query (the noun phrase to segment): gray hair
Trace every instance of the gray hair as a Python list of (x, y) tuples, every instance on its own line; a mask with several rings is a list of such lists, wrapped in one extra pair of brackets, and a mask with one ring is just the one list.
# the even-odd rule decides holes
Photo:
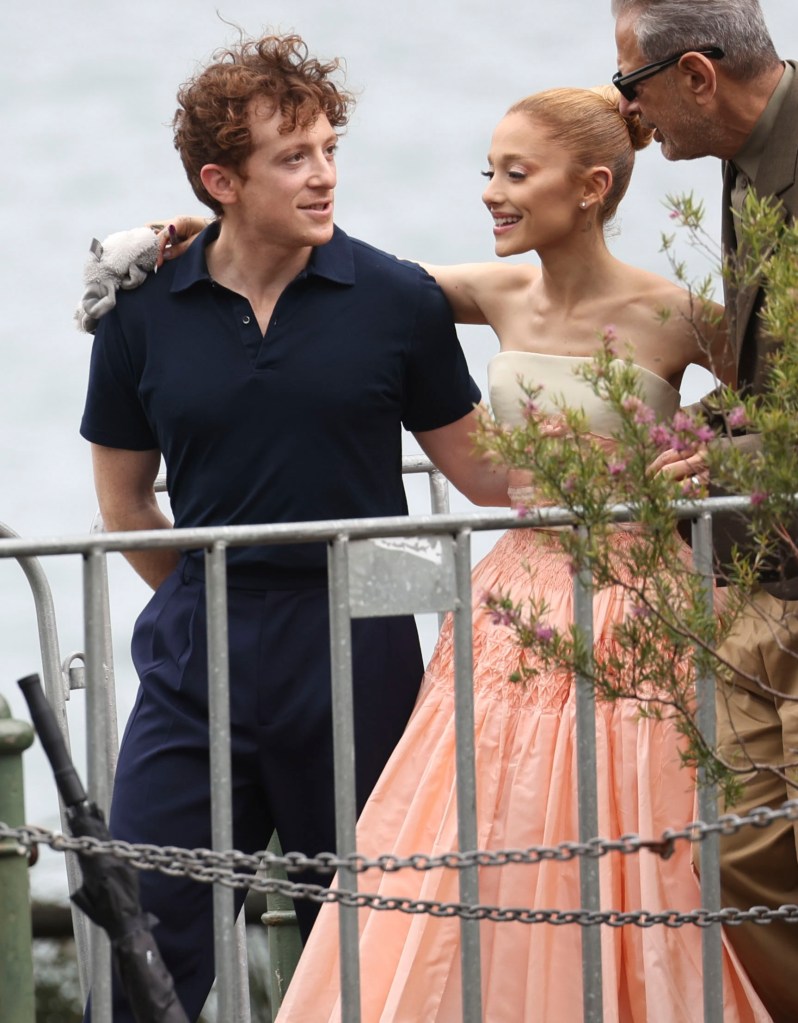
[(780, 61), (765, 23), (759, 0), (610, 0), (614, 19), (627, 13), (635, 14), (634, 33), (642, 56), (649, 61), (662, 59), (680, 51), (698, 47), (719, 46), (724, 52), (722, 68), (733, 77), (745, 80), (755, 78), (770, 69)]

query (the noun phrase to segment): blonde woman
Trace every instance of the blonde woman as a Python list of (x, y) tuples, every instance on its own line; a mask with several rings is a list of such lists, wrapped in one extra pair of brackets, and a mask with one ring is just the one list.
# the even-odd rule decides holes
[[(445, 291), (457, 321), (491, 325), (501, 345), (489, 368), (490, 401), (497, 419), (517, 423), (523, 396), (518, 379), (545, 386), (538, 403), (557, 393), (585, 410), (594, 433), (610, 437), (614, 419), (572, 370), (599, 350), (601, 328), (611, 323), (620, 339), (629, 343), (648, 404), (664, 419), (678, 410), (680, 378), (689, 363), (722, 365), (725, 337), (716, 330), (709, 352), (696, 337), (688, 294), (663, 278), (620, 262), (608, 250), (603, 229), (626, 191), (636, 151), (650, 140), (636, 118), (621, 117), (616, 90), (554, 89), (515, 103), (494, 131), (483, 200), (493, 219), (497, 256), (536, 252), (541, 266), (494, 263), (428, 268)], [(523, 656), (511, 629), (496, 623), (481, 602), (486, 592), (507, 591), (518, 601), (543, 595), (555, 626), (566, 627), (572, 618), (571, 562), (545, 530), (509, 530), (473, 572), (474, 686), (479, 849), (520, 848), (575, 840), (578, 835), (574, 688), (569, 674), (510, 682)], [(452, 625), (448, 620), (431, 659), (413, 716), (358, 822), (358, 849), (365, 855), (449, 852), (457, 848)], [(458, 919), (361, 910), (360, 943), (363, 1023), (455, 1023), (462, 1018)], [(680, 766), (678, 734), (672, 721), (643, 719), (633, 702), (598, 703), (599, 833), (657, 835), (666, 827), (693, 819), (693, 777)], [(582, 1019), (581, 928), (484, 922), (481, 926), (483, 1018), (493, 1023)], [(628, 1023), (695, 1021), (702, 1005), (701, 931), (694, 926), (637, 928), (601, 928), (604, 1020)], [(652, 855), (603, 857), (600, 867), (602, 907), (624, 910), (694, 909), (700, 905), (700, 890), (684, 844), (666, 861)], [(322, 908), (277, 1023), (326, 1023), (340, 1020), (336, 906)], [(581, 905), (578, 861), (482, 869), (479, 900), (486, 905), (576, 910)], [(358, 881), (361, 890), (390, 896), (458, 902), (457, 871), (402, 871), (396, 874), (368, 873)], [(770, 1019), (732, 953), (724, 948), (724, 1021), (760, 1021)], [(596, 645), (611, 643), (613, 626), (624, 618), (624, 595), (611, 589), (596, 593), (594, 620)], [(664, 306), (674, 312), (664, 325), (656, 315)], [(612, 542), (622, 547), (629, 535), (619, 530)]]

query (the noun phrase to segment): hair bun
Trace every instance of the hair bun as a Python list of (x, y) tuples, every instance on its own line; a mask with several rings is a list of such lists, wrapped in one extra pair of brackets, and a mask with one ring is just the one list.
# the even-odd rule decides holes
[(622, 114), (620, 110), (621, 94), (614, 85), (601, 85), (590, 90), (601, 96), (611, 106), (615, 109), (625, 122), (634, 151), (643, 150), (653, 140), (653, 130), (644, 126), (639, 115), (635, 113), (628, 115)]

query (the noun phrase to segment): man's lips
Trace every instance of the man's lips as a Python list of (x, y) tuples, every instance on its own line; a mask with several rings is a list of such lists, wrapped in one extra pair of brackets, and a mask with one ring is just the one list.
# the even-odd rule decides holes
[(333, 205), (332, 199), (331, 199), (299, 206), (302, 211), (317, 215), (325, 215), (332, 211)]

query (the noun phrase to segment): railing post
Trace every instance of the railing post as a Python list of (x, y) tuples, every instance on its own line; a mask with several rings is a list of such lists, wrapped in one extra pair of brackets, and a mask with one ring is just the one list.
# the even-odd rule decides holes
[[(233, 850), (232, 770), (226, 545), (220, 541), (205, 551), (207, 631), (210, 782), (211, 786), (211, 827), (213, 848), (216, 852)], [(213, 887), (215, 968), (217, 976), (218, 1018), (226, 1023), (248, 1023), (250, 1016), (247, 975), (242, 969), (242, 956), (245, 945), (244, 922), (236, 923), (233, 890), (216, 882)]]
[[(69, 737), (65, 702), (69, 695), (68, 681), (62, 672), (56, 618), (52, 596), (46, 576), (37, 558), (32, 555), (17, 558), (18, 563), (29, 583), (34, 602), (39, 638), (45, 692), (57, 718), (61, 732), (69, 750)], [(78, 956), (80, 988), (83, 1000), (87, 999), (89, 988), (89, 937), (87, 917), (73, 904), (72, 909), (73, 928)], [(79, 888), (82, 882), (82, 876), (76, 854), (68, 853), (66, 857), (66, 871), (69, 891), (73, 892)], [(5, 524), (0, 523), (0, 538), (18, 538), (18, 534)], [(62, 828), (67, 825), (63, 806), (59, 800)]]
[[(278, 1012), (296, 967), (302, 948), (296, 916), (291, 899), (287, 895), (277, 892), (267, 894), (267, 912), (262, 915), (261, 920), (268, 929), (270, 1004), (273, 1017)], [(286, 870), (281, 867), (269, 866), (265, 871), (268, 877), (287, 880)], [(268, 844), (268, 851), (279, 856), (282, 852), (276, 831)]]
[[(337, 855), (345, 857), (356, 853), (355, 753), (351, 621), (349, 602), (349, 539), (341, 535), (328, 548), (330, 628), (331, 655), (336, 837)], [(361, 1023), (358, 908), (342, 905), (338, 906), (339, 918), (341, 997), (342, 1018), (349, 1023)], [(357, 890), (357, 874), (349, 868), (341, 867), (338, 872), (339, 886), (344, 889)]]
[[(448, 479), (438, 470), (433, 467), (429, 473), (429, 485), (431, 509), (433, 514), (448, 514), (450, 510), (449, 491)], [(444, 612), (439, 612), (437, 617), (439, 630), (443, 625), (446, 616)]]
[[(598, 836), (597, 757), (596, 748), (595, 696), (590, 679), (577, 672), (575, 681), (579, 841), (584, 843)], [(601, 940), (600, 926), (583, 926), (582, 936), (583, 1023), (601, 1023), (603, 1016)], [(574, 625), (592, 661), (593, 638), (593, 585), (590, 565), (581, 560), (574, 578)], [(596, 912), (600, 909), (599, 861), (594, 857), (581, 856), (580, 861), (580, 887), (582, 908)], [(580, 538), (584, 541), (588, 535), (585, 527), (579, 527)]]
[[(702, 930), (702, 958), (704, 987), (704, 1023), (723, 1023), (722, 932), (720, 923)], [(713, 555), (711, 514), (705, 512), (692, 521), (693, 560), (695, 569), (703, 578), (705, 606), (711, 614), (713, 608)], [(720, 895), (719, 834), (713, 832), (704, 839), (701, 849), (701, 893), (702, 909), (711, 912), (719, 912), (721, 900)], [(712, 671), (696, 675), (697, 726), (710, 749), (716, 745), (715, 680)], [(707, 783), (705, 769), (698, 768), (698, 808), (700, 820), (710, 824), (717, 820), (718, 786)]]
[[(102, 588), (102, 575), (104, 568), (104, 553), (95, 549), (84, 554), (83, 573), (83, 593), (86, 670), (86, 720), (88, 779), (88, 794), (107, 818), (111, 795), (111, 781), (105, 738), (108, 728), (106, 693), (108, 667), (106, 663), (105, 619)], [(110, 943), (105, 932), (94, 923), (89, 927), (90, 979), (92, 1006), (92, 1020), (96, 1023), (109, 1023), (112, 1019), (112, 960)]]
[[(2, 1020), (6, 1023), (35, 1023), (35, 1006), (32, 958), (32, 933), (27, 852), (11, 841), (0, 842), (0, 999)], [(0, 696), (0, 820), (12, 828), (24, 825), (24, 808), (22, 754), (33, 743), (33, 728), (26, 722), (12, 720), (7, 702)]]
[[(478, 849), (476, 792), (473, 675), (473, 622), (470, 553), (471, 530), (465, 529), (458, 533), (456, 539), (456, 561), (457, 601), (454, 612), (455, 721), (456, 731), (456, 775), (458, 843), (461, 852)], [(462, 994), (462, 1023), (479, 1023), (483, 1020), (482, 1007), (480, 921), (462, 918), (460, 922)], [(479, 900), (479, 883), (478, 868), (475, 864), (461, 869), (459, 880), (460, 899), (465, 904), (477, 904)]]

